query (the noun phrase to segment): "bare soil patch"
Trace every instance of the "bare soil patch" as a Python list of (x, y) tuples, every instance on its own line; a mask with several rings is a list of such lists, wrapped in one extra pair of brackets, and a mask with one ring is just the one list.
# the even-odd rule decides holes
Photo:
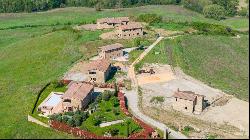
[(170, 66), (165, 66), (165, 67), (157, 65), (146, 65), (141, 69), (148, 71), (149, 69), (153, 69), (155, 73), (155, 74), (144, 73), (137, 75), (138, 84), (141, 85), (153, 83), (165, 82), (169, 81), (173, 79), (175, 79), (174, 73), (171, 70)]
[[(212, 88), (193, 78), (185, 74), (178, 68), (173, 72), (170, 66), (166, 65), (159, 65), (156, 72), (165, 72), (165, 74), (173, 75), (174, 78), (170, 80), (170, 79), (163, 82), (158, 79), (154, 80), (155, 79), (146, 81), (145, 75), (143, 76), (137, 75), (143, 94), (141, 101), (142, 103), (141, 107), (144, 111), (144, 113), (165, 123), (168, 125), (175, 127), (181, 130), (181, 128), (186, 126), (191, 125), (197, 129), (189, 134), (192, 137), (203, 138), (208, 134), (216, 134), (218, 138), (247, 138), (249, 130), (249, 103), (238, 99), (221, 91), (217, 89)], [(172, 96), (174, 92), (178, 88), (181, 90), (186, 90), (193, 91), (198, 94), (205, 95), (205, 99), (208, 103), (208, 105), (203, 112), (199, 115), (190, 114), (181, 112), (174, 111), (172, 108)], [(163, 96), (165, 100), (163, 103), (150, 103), (150, 100), (156, 96)], [(147, 66), (149, 68), (153, 66)], [(162, 71), (162, 69), (166, 69)], [(196, 131), (200, 130), (200, 132)]]

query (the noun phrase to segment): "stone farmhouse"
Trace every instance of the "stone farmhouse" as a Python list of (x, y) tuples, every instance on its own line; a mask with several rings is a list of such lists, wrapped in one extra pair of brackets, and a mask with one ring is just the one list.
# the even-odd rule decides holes
[(190, 91), (180, 91), (179, 89), (174, 93), (173, 98), (173, 106), (172, 104), (173, 109), (183, 112), (198, 114), (199, 114), (203, 111), (204, 107), (204, 95), (195, 94), (194, 92)]
[(122, 25), (118, 27), (117, 26), (116, 34), (118, 37), (119, 38), (124, 39), (128, 39), (138, 37), (143, 35), (143, 29), (141, 24), (139, 23), (134, 22), (130, 22), (130, 23), (126, 25)]
[(102, 47), (100, 47), (101, 51), (99, 54), (99, 57), (102, 59), (108, 59), (113, 60), (119, 57), (123, 56), (123, 45), (118, 43), (114, 43), (116, 44), (107, 45)]
[(129, 22), (129, 18), (127, 17), (113, 17), (111, 18), (105, 18), (97, 19), (97, 29), (108, 29), (117, 27), (123, 25), (127, 25)]
[(80, 82), (73, 82), (68, 85), (68, 89), (62, 97), (62, 102), (63, 112), (66, 112), (80, 110), (85, 109), (91, 100), (92, 93), (94, 92), (94, 86), (91, 84), (84, 83)]
[(56, 113), (60, 113), (72, 111), (81, 110), (85, 109), (91, 100), (92, 93), (94, 92), (94, 86), (90, 84), (79, 82), (73, 82), (68, 85), (68, 89), (67, 90), (64, 94), (62, 93), (58, 94), (58, 93), (53, 92), (39, 105), (38, 110), (39, 111), (45, 116), (51, 115)]
[(108, 59), (98, 59), (100, 60), (96, 60), (89, 63), (87, 67), (87, 77), (86, 81), (88, 82), (99, 83), (105, 83), (107, 80), (111, 72), (111, 64)]

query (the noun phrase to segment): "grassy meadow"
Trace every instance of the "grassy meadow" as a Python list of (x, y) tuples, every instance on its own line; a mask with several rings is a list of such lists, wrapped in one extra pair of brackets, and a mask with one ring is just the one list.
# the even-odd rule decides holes
[[(181, 67), (183, 71), (187, 74), (200, 80), (211, 86), (222, 90), (227, 93), (235, 96), (240, 99), (248, 101), (249, 93), (248, 95), (249, 90), (248, 81), (249, 55), (248, 50), (249, 52), (249, 36), (240, 34), (241, 38), (234, 38), (227, 36), (196, 35), (188, 35), (190, 36), (185, 36), (172, 40), (165, 40), (159, 43), (141, 62), (136, 65), (137, 69), (145, 63), (150, 63), (171, 64), (175, 66)], [(160, 54), (155, 54), (157, 52)]]
[[(31, 110), (36, 99), (37, 93), (43, 86), (49, 82), (59, 78), (78, 60), (82, 58), (87, 59), (96, 53), (97, 47), (96, 43), (104, 44), (100, 41), (99, 36), (103, 31), (98, 31), (94, 32), (88, 31), (73, 31), (70, 26), (77, 24), (92, 23), (98, 18), (102, 17), (123, 16), (135, 16), (142, 13), (156, 13), (163, 16), (165, 21), (197, 21), (227, 25), (236, 29), (244, 29), (248, 28), (248, 19), (244, 18), (240, 18), (236, 20), (227, 19), (223, 21), (218, 21), (204, 18), (201, 14), (176, 6), (166, 5), (168, 6), (148, 6), (124, 9), (119, 12), (112, 10), (106, 10), (98, 12), (90, 8), (67, 8), (57, 9), (45, 12), (31, 13), (18, 13), (0, 14), (0, 109), (1, 107), (0, 118), (0, 138), (74, 138), (73, 136), (62, 133), (31, 123), (27, 121), (27, 115)], [(205, 81), (211, 81), (214, 86), (232, 91), (240, 97), (249, 97), (245, 94), (247, 87), (244, 83), (247, 79), (245, 77), (248, 64), (247, 60), (248, 56), (248, 49), (246, 41), (249, 36), (244, 36), (240, 39), (234, 39), (225, 37), (201, 36), (192, 36), (183, 38), (184, 51), (177, 57), (179, 61), (175, 62), (179, 65), (189, 74), (199, 79), (205, 79)], [(218, 54), (218, 58), (207, 56), (207, 52)], [(164, 61), (166, 64), (165, 56), (161, 56), (158, 61)], [(202, 44), (195, 43), (198, 38)], [(162, 49), (160, 54), (164, 54), (164, 47)], [(131, 42), (124, 42), (124, 44), (131, 44)], [(229, 84), (224, 81), (231, 80)], [(217, 69), (212, 69), (215, 64)], [(210, 61), (204, 61), (206, 57)], [(219, 75), (224, 74), (222, 79)], [(195, 55), (186, 52), (193, 52)], [(231, 73), (236, 71), (236, 75)], [(207, 71), (209, 75), (205, 75)], [(192, 66), (187, 67), (188, 64)]]
[(14, 13), (0, 14), (0, 29), (1, 29), (30, 26), (44, 26), (68, 24), (74, 24), (91, 23), (95, 22), (97, 18), (105, 17), (126, 16), (134, 17), (140, 14), (150, 13), (154, 13), (162, 16), (165, 21), (184, 22), (186, 21), (191, 22), (197, 21), (202, 22), (212, 23), (230, 26), (234, 29), (248, 29), (249, 24), (247, 18), (238, 17), (236, 18), (229, 18), (225, 20), (218, 21), (211, 19), (205, 18), (202, 14), (174, 5), (149, 5), (147, 6), (138, 7), (132, 8), (125, 8), (120, 11), (110, 9), (101, 11), (102, 12), (96, 12), (95, 9), (89, 8), (80, 7), (76, 8), (75, 7), (56, 9), (49, 11), (45, 12), (29, 13)]

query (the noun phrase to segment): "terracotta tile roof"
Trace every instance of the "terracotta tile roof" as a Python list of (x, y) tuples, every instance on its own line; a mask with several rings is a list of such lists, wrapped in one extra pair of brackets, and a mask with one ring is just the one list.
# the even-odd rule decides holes
[(97, 22), (103, 23), (107, 22), (108, 23), (118, 23), (125, 22), (129, 22), (129, 17), (112, 17), (110, 18), (105, 18), (97, 19)]
[(90, 92), (94, 87), (93, 86), (93, 85), (85, 83), (77, 82), (73, 83), (69, 86), (69, 87), (67, 91), (66, 91), (62, 97), (63, 99), (67, 98), (66, 99), (76, 98), (81, 100), (85, 98)]
[(101, 47), (100, 46), (101, 50), (106, 51), (117, 49), (120, 49), (118, 48), (123, 49), (123, 45), (119, 43), (115, 43), (115, 44), (108, 45)]
[(96, 69), (103, 72), (106, 72), (111, 64), (108, 59), (98, 59), (100, 60), (95, 60), (89, 63), (88, 66), (88, 70), (91, 70)]
[(142, 28), (142, 25), (140, 23), (136, 22), (132, 22), (126, 25), (122, 25), (118, 27), (118, 29), (123, 30), (134, 29), (138, 29)]
[(179, 90), (175, 92), (173, 96), (173, 97), (178, 98), (184, 99), (187, 100), (194, 101), (197, 96), (203, 96), (204, 98), (204, 95), (195, 94), (194, 92), (190, 91), (179, 91)]

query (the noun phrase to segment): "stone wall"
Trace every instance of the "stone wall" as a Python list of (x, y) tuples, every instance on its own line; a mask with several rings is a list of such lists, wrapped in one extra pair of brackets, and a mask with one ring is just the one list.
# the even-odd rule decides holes
[[(196, 101), (191, 101), (178, 98), (174, 98), (173, 99), (173, 109), (184, 112), (193, 113), (194, 109), (194, 102)], [(177, 99), (177, 101), (175, 100)]]
[(141, 28), (142, 29), (137, 29), (123, 30), (120, 29), (116, 31), (118, 33), (116, 33), (120, 39), (121, 38), (126, 39), (138, 37), (143, 35), (143, 29)]

